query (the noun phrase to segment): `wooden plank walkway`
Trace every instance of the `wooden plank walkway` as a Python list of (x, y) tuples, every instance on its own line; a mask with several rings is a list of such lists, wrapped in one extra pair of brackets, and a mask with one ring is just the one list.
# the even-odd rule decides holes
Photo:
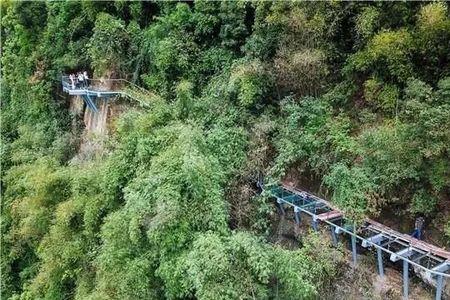
[(330, 227), (333, 244), (338, 243), (338, 234), (345, 234), (350, 237), (352, 250), (353, 264), (357, 261), (357, 245), (358, 241), (363, 248), (376, 249), (377, 255), (377, 265), (380, 276), (384, 276), (384, 270), (383, 257), (387, 257), (394, 262), (402, 261), (403, 270), (403, 295), (406, 300), (408, 296), (409, 278), (409, 267), (412, 266), (425, 272), (424, 279), (436, 286), (436, 300), (440, 300), (443, 292), (444, 281), (450, 277), (450, 252), (446, 250), (399, 232), (382, 224), (370, 219), (366, 219), (363, 225), (357, 228), (346, 220), (344, 213), (325, 200), (303, 190), (298, 189), (290, 185), (272, 186), (266, 188), (262, 185), (263, 191), (267, 191), (276, 199), (282, 214), (286, 215), (286, 207), (293, 207), (295, 222), (300, 225), (301, 214), (308, 215), (312, 220), (312, 226), (314, 230), (318, 230), (319, 222)]

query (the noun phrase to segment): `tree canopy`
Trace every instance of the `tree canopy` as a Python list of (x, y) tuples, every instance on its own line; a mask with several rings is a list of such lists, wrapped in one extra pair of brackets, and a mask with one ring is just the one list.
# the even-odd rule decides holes
[[(450, 158), (450, 12), (446, 2), (330, 2), (228, 1), (216, 2), (199, 0), (194, 2), (65, 1), (27, 2), (1, 1), (2, 16), (1, 187), (1, 289), (4, 299), (311, 299), (320, 297), (321, 291), (338, 273), (344, 256), (315, 234), (307, 235), (294, 250), (271, 242), (274, 209), (269, 199), (256, 195), (255, 180), (262, 173), (273, 183), (288, 177), (311, 184), (311, 189), (326, 195), (353, 220), (389, 211), (408, 220), (424, 215), (441, 234), (440, 244), (450, 244)], [(82, 142), (82, 120), (70, 111), (70, 99), (61, 95), (59, 75), (85, 69), (99, 78), (124, 78), (155, 93), (146, 109), (129, 106), (115, 121), (99, 155), (77, 158)]]

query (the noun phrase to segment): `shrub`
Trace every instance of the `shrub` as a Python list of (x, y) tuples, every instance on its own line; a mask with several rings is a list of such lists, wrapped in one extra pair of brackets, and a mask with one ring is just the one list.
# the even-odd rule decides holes
[(368, 80), (364, 84), (364, 98), (369, 102), (375, 105), (375, 106), (383, 111), (394, 115), (396, 110), (398, 106), (399, 97), (400, 97), (398, 88), (394, 85), (390, 84), (385, 84), (373, 78)]
[(426, 191), (422, 189), (414, 193), (410, 209), (411, 213), (416, 214), (423, 214), (427, 216), (429, 216), (435, 211), (438, 200), (435, 196), (430, 194)]
[(126, 31), (124, 22), (106, 13), (99, 13), (96, 19), (92, 37), (91, 37), (87, 46), (87, 50), (92, 62), (91, 64), (97, 75), (101, 76), (108, 72), (121, 74), (123, 71), (124, 58), (128, 36)]
[(271, 78), (261, 62), (257, 60), (253, 60), (253, 61), (241, 63), (232, 68), (229, 83), (229, 92), (237, 97), (238, 103), (245, 108), (255, 107), (256, 105), (261, 104), (269, 96), (268, 94), (272, 86)]

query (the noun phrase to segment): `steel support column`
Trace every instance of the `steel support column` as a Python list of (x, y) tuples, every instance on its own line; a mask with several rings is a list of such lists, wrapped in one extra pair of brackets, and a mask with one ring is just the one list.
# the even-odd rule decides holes
[(384, 275), (384, 269), (382, 256), (382, 252), (381, 248), (377, 248), (377, 258), (378, 272), (381, 277), (385, 276)]
[(408, 295), (409, 279), (409, 265), (407, 261), (405, 260), (403, 260), (403, 299), (408, 299)]
[(283, 202), (279, 199), (277, 199), (277, 202), (279, 206), (281, 212), (281, 216), (282, 214), (284, 217), (285, 213), (284, 206), (283, 207)]
[(352, 252), (353, 266), (356, 266), (357, 261), (356, 244), (356, 237), (353, 235), (351, 235), (351, 240)]
[(334, 246), (337, 246), (338, 242), (337, 236), (335, 231), (334, 226), (330, 225), (330, 231), (332, 239), (332, 242)]
[(312, 227), (314, 231), (318, 231), (318, 222), (313, 216), (312, 223)]
[(441, 300), (442, 295), (443, 283), (443, 277), (442, 275), (438, 275), (437, 278), (437, 283), (436, 294), (435, 299), (437, 300)]
[(297, 225), (300, 225), (301, 221), (300, 209), (299, 211), (296, 206), (295, 208), (294, 206), (294, 211), (295, 221)]

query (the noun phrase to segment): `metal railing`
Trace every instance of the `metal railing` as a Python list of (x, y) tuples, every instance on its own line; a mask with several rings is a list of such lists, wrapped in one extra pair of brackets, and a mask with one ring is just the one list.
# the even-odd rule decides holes
[[(319, 220), (334, 228), (339, 228), (339, 231), (346, 233), (354, 237), (362, 242), (363, 241), (374, 248), (378, 248), (387, 253), (391, 255), (396, 253), (377, 244), (361, 236), (356, 233), (334, 223), (330, 221), (326, 220)], [(300, 211), (308, 215), (313, 218), (317, 219), (317, 215), (312, 212), (283, 199), (283, 193), (291, 194), (289, 195), (296, 193), (281, 186), (282, 196), (280, 197), (272, 193), (270, 195), (276, 198), (280, 202), (289, 206), (293, 207), (296, 211)], [(450, 278), (450, 274), (432, 270), (413, 261), (406, 257), (399, 256), (400, 259), (405, 261), (412, 265), (417, 267), (431, 274), (438, 276), (442, 276), (446, 278)], [(324, 201), (319, 198), (314, 196), (317, 201)], [(442, 258), (442, 261), (446, 261), (446, 258)], [(298, 192), (304, 192), (303, 190)]]
[[(125, 79), (89, 79), (81, 81), (78, 81), (78, 79), (74, 79), (73, 86), (69, 76), (65, 75), (61, 76), (61, 80), (63, 87), (74, 90), (79, 89), (83, 89), (90, 88), (96, 91), (114, 91), (118, 92), (122, 90), (124, 86), (131, 87), (138, 90), (143, 93), (149, 93), (151, 92)], [(102, 86), (108, 86), (103, 90), (101, 90)], [(87, 85), (83, 82), (88, 82)]]
[(104, 96), (108, 97), (114, 95), (119, 95), (127, 97), (140, 103), (141, 106), (147, 106), (149, 105), (145, 98), (154, 96), (153, 93), (125, 79), (89, 79), (81, 81), (75, 76), (73, 82), (68, 75), (62, 75), (61, 80), (63, 90), (72, 95), (77, 95)]

